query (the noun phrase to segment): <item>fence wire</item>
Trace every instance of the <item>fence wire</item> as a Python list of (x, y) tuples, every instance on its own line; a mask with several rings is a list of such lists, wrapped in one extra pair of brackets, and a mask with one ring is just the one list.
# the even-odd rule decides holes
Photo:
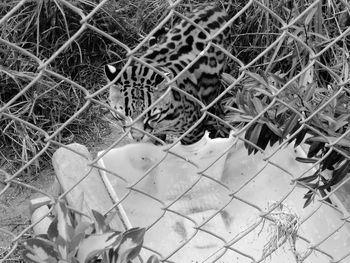
[[(128, 178), (121, 178), (121, 171), (106, 171), (127, 183), (127, 192), (123, 195), (117, 193), (119, 200), (108, 210), (113, 211), (121, 204), (125, 207), (128, 196), (137, 193), (150, 202), (157, 201), (160, 205), (159, 217), (149, 224), (146, 234), (159, 226), (161, 220), (168, 216), (181, 218), (185, 225), (192, 224), (193, 232), (183, 242), (166, 254), (145, 245), (145, 249), (158, 255), (163, 262), (173, 262), (173, 256), (181, 254), (196, 236), (205, 235), (221, 243), (213, 258), (199, 262), (221, 262), (226, 256), (234, 262), (266, 262), (288, 242), (295, 256), (295, 262), (306, 262), (316, 254), (322, 254), (330, 262), (350, 262), (350, 247), (336, 253), (328, 250), (328, 240), (336, 240), (339, 233), (348, 234), (350, 226), (348, 193), (343, 194), (350, 179), (348, 175), (350, 165), (349, 136), (349, 73), (347, 39), (350, 31), (347, 22), (349, 4), (345, 1), (304, 1), (304, 5), (296, 1), (282, 1), (278, 7), (274, 7), (272, 2), (252, 0), (247, 2), (218, 3), (228, 9), (239, 6), (240, 10), (231, 16), (219, 32), (230, 29), (227, 38), (228, 46), (222, 47), (208, 41), (208, 47), (215, 46), (224, 52), (228, 62), (222, 77), (224, 90), (210, 105), (202, 105), (202, 121), (207, 115), (212, 118), (218, 133), (222, 129), (231, 131), (232, 142), (220, 152), (218, 158), (228, 153), (227, 162), (235, 162), (235, 150), (244, 156), (257, 154), (262, 165), (254, 174), (249, 174), (235, 187), (220, 178), (213, 178), (207, 171), (220, 160), (213, 160), (196, 173), (195, 177), (174, 194), (172, 202), (168, 203), (155, 194), (144, 192), (137, 187), (142, 179), (132, 181)], [(112, 53), (119, 52), (126, 56), (121, 73), (133, 62), (142, 63), (147, 67), (157, 70), (139, 58), (151, 37), (166, 24), (183, 14), (183, 10), (196, 3), (190, 1), (162, 2), (165, 18), (134, 46), (128, 46), (117, 34), (113, 35), (105, 28), (97, 26), (100, 20), (94, 20), (99, 11), (122, 12), (122, 4), (106, 0), (95, 3), (91, 2), (60, 0), (54, 1), (57, 5), (55, 12), (62, 14), (68, 10), (80, 19), (80, 23), (59, 48), (46, 57), (38, 51), (33, 53), (29, 48), (32, 43), (22, 43), (8, 37), (15, 28), (11, 28), (15, 15), (33, 5), (44, 5), (42, 1), (21, 0), (4, 2), (0, 23), (2, 30), (0, 39), (2, 64), (0, 70), (3, 79), (8, 78), (17, 83), (20, 88), (17, 93), (6, 99), (6, 90), (1, 91), (0, 120), (3, 139), (11, 129), (17, 132), (17, 144), (22, 146), (22, 162), (20, 166), (7, 167), (7, 139), (2, 142), (1, 181), (0, 197), (3, 201), (14, 187), (26, 188), (49, 197), (55, 203), (67, 196), (77, 185), (63, 191), (58, 198), (36, 184), (28, 182), (25, 177), (33, 166), (40, 169), (52, 149), (63, 148), (72, 151), (60, 139), (73, 122), (95, 107), (113, 110), (103, 98), (111, 85), (102, 81), (95, 87), (82, 86), (80, 80), (69, 77), (62, 71), (56, 72), (51, 65), (58, 60), (70, 59), (63, 55), (74, 46), (82, 36), (88, 32), (107, 39), (113, 43)], [(80, 102), (75, 110), (61, 113), (66, 119), (52, 127), (45, 125), (39, 127), (33, 119), (20, 114), (19, 105), (29, 98), (34, 98), (29, 108), (48, 90), (56, 89), (58, 93), (66, 89)], [(273, 200), (268, 204), (256, 203), (242, 193), (266, 174), (267, 166), (274, 167), (279, 173), (290, 176), (289, 183), (278, 200)], [(29, 223), (19, 231), (2, 222), (0, 230), (3, 242), (0, 252), (3, 263), (21, 259), (16, 252), (25, 238), (32, 235), (33, 223)], [(225, 214), (228, 206), (244, 207), (239, 211), (253, 211), (259, 216), (245, 227), (224, 233), (217, 228), (207, 228), (220, 216)], [(206, 196), (214, 195), (214, 204), (209, 204), (216, 212), (197, 222), (189, 215), (195, 211), (187, 211), (183, 200), (187, 198), (190, 190), (207, 188)], [(237, 26), (244, 27), (247, 17), (259, 11), (261, 28), (272, 23), (273, 31), (252, 34), (261, 35), (260, 42), (249, 42), (249, 33), (245, 34), (248, 42), (240, 43), (241, 36), (235, 33)], [(333, 229), (322, 228), (316, 241), (298, 230), (317, 220), (317, 212), (325, 207), (339, 215), (339, 219), (331, 224)], [(251, 250), (243, 250), (237, 245), (253, 232), (258, 232), (269, 224), (273, 233), (258, 258)], [(308, 162), (307, 169), (302, 171), (283, 165), (287, 160), (276, 161), (275, 156), (283, 156), (284, 148), (297, 141), (308, 154), (300, 157), (299, 161)], [(163, 156), (146, 171), (141, 178), (149, 178), (154, 170), (159, 169), (166, 158), (173, 155), (192, 166), (197, 164), (186, 156), (178, 154), (175, 150), (181, 139), (188, 134), (189, 130), (162, 148)], [(290, 209), (286, 201), (301, 188), (305, 194), (298, 197), (308, 204), (316, 204), (301, 218)], [(105, 154), (122, 145), (130, 132), (128, 129), (106, 148)], [(208, 111), (216, 103), (224, 103), (227, 115), (224, 119)], [(88, 166), (105, 171), (100, 162), (103, 155), (88, 161)], [(295, 245), (297, 239), (307, 243), (307, 248), (301, 253)], [(12, 54), (20, 59), (9, 66), (6, 61)], [(206, 199), (198, 193), (198, 206), (206, 206)], [(49, 30), (33, 36), (33, 41), (50, 34)], [(234, 222), (244, 216), (242, 212), (232, 215)], [(332, 31), (324, 31), (324, 25), (334, 23)], [(310, 132), (309, 145), (305, 144), (305, 130)], [(90, 5), (89, 13), (81, 9), (82, 3)], [(263, 188), (259, 190), (262, 199), (269, 189)], [(15, 70), (16, 63), (28, 63), (20, 67), (22, 71)], [(267, 143), (279, 141), (268, 151)], [(334, 165), (333, 169), (326, 175), (320, 173)], [(168, 85), (174, 82), (181, 74), (169, 79)], [(288, 13), (288, 19), (276, 12), (281, 8), (281, 13)], [(236, 150), (239, 143), (245, 146), (243, 151)], [(183, 225), (177, 224), (180, 232), (187, 228)], [(11, 82), (2, 82), (1, 90)], [(114, 54), (105, 57), (110, 63)], [(90, 78), (87, 73), (79, 78)], [(41, 85), (46, 89), (34, 90)], [(250, 60), (249, 52), (256, 56)], [(157, 140), (153, 135), (140, 131)], [(41, 25), (38, 14), (38, 30)], [(36, 154), (27, 154), (28, 149)], [(55, 27), (54, 16), (51, 27)], [(151, 105), (139, 118), (146, 114)], [(171, 184), (166, 189), (173, 190)]]

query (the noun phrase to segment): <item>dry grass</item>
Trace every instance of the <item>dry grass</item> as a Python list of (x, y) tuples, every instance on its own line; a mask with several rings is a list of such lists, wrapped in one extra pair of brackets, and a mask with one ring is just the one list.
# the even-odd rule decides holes
[[(100, 1), (70, 0), (66, 2), (60, 0), (40, 1), (27, 1), (1, 25), (0, 57), (3, 61), (0, 68), (0, 106), (10, 103), (2, 111), (0, 117), (1, 166), (12, 173), (36, 156), (47, 145), (47, 150), (33, 162), (30, 169), (44, 167), (57, 145), (53, 144), (48, 145), (46, 139), (58, 129), (64, 127), (53, 139), (64, 144), (74, 141), (86, 144), (97, 144), (109, 131), (109, 125), (105, 117), (107, 109), (100, 105), (94, 103), (68, 123), (69, 118), (86, 104), (86, 92), (94, 93), (104, 86), (103, 65), (107, 63), (115, 63), (121, 68), (126, 60), (126, 51), (106, 37), (91, 29), (87, 29), (49, 63), (47, 69), (59, 74), (61, 78), (45, 72), (29, 89), (28, 84), (39, 76), (38, 61), (26, 53), (30, 53), (42, 61), (47, 60), (59, 50), (81, 27), (79, 12), (88, 15)], [(247, 69), (267, 78), (274, 76), (280, 87), (303, 70), (309, 61), (310, 49), (316, 52), (326, 46), (347, 27), (349, 19), (342, 2), (329, 1), (323, 5), (311, 10), (297, 21), (287, 31), (298, 38), (287, 37), (271, 50), (266, 50), (283, 33), (281, 19), (287, 24), (300, 15), (313, 1), (286, 0), (282, 1), (263, 1), (265, 9), (256, 3), (249, 7), (232, 25), (226, 38), (227, 50), (247, 65), (263, 52), (266, 53)], [(168, 1), (153, 0), (141, 1), (124, 0), (115, 2), (111, 0), (91, 17), (89, 24), (107, 33), (133, 49), (167, 14)], [(317, 63), (312, 69), (315, 94), (310, 102), (312, 111), (339, 90), (337, 83), (348, 75), (348, 68), (344, 64), (344, 59), (348, 51), (348, 37), (343, 37), (317, 59)], [(270, 133), (269, 141), (276, 142), (295, 130), (296, 126), (279, 134), (278, 129), (283, 130), (291, 114), (262, 120), (266, 125), (253, 127), (253, 137), (251, 141), (261, 146), (266, 146), (266, 140), (259, 141), (258, 136), (262, 130)], [(301, 99), (296, 105), (298, 111), (309, 94), (296, 81), (284, 96), (287, 103), (293, 103), (293, 98), (287, 94), (296, 91)], [(228, 10), (231, 18), (246, 5), (247, 1), (216, 1)], [(18, 4), (18, 0), (5, 0), (0, 5), (0, 17), (4, 16)], [(181, 11), (190, 11), (191, 6), (208, 1), (193, 1), (183, 0), (176, 8)], [(228, 59), (225, 71), (235, 77), (238, 73), (238, 64)], [(237, 106), (236, 94), (241, 90), (237, 88), (225, 100), (229, 106)], [(339, 107), (328, 116), (335, 119), (347, 112), (345, 107), (342, 114)], [(215, 120), (213, 129), (224, 135), (228, 132)], [(104, 102), (106, 98), (106, 93), (99, 93), (94, 99)], [(254, 116), (254, 109), (248, 105), (250, 110), (247, 114)], [(338, 136), (343, 131), (335, 131), (331, 136)], [(227, 119), (235, 125), (238, 119), (232, 119)], [(80, 85), (83, 89), (71, 83), (68, 79)], [(328, 126), (322, 127), (324, 134)], [(65, 4), (69, 2), (75, 9)], [(15, 101), (9, 103), (15, 97)]]

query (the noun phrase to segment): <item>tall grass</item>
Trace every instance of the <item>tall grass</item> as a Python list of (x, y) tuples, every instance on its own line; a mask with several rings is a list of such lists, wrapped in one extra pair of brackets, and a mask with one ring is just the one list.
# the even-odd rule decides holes
[[(0, 115), (1, 161), (0, 166), (12, 172), (33, 158), (46, 144), (45, 138), (53, 133), (86, 103), (84, 92), (68, 82), (64, 78), (71, 79), (92, 93), (98, 90), (104, 84), (102, 66), (107, 61), (115, 58), (110, 52), (111, 42), (90, 30), (86, 30), (70, 46), (57, 56), (46, 68), (61, 75), (63, 79), (44, 73), (29, 89), (27, 85), (39, 76), (37, 61), (18, 49), (22, 49), (35, 56), (43, 62), (51, 57), (80, 27), (80, 16), (59, 1), (44, 1), (27, 1), (4, 23), (0, 25), (1, 38), (0, 47), (1, 64), (0, 69), (0, 106), (3, 107), (17, 95), (17, 99), (4, 108)], [(102, 117), (105, 111), (100, 107), (93, 105), (64, 127), (62, 131), (53, 140), (62, 143), (68, 143), (73, 141), (84, 142), (96, 142), (102, 138), (102, 133), (108, 128), (107, 123)], [(101, 9), (92, 20), (92, 24), (107, 21), (102, 26), (114, 26), (116, 34), (125, 31), (124, 27), (117, 28), (118, 24), (111, 14)], [(56, 146), (52, 143), (47, 150), (34, 164), (30, 169), (44, 167)], [(19, 2), (14, 0), (0, 3), (1, 18)], [(88, 13), (97, 3), (77, 1), (69, 1)], [(105, 100), (105, 95), (101, 94), (98, 99)], [(37, 129), (26, 124), (36, 125)]]
[[(108, 123), (105, 119), (106, 109), (97, 104), (93, 104), (70, 122), (66, 123), (86, 102), (86, 92), (67, 80), (74, 81), (91, 93), (98, 91), (105, 83), (102, 69), (104, 64), (112, 62), (122, 66), (126, 59), (126, 51), (99, 33), (88, 28), (77, 38), (47, 66), (48, 70), (58, 73), (61, 77), (54, 76), (46, 72), (28, 89), (27, 85), (41, 74), (38, 70), (39, 64), (37, 60), (17, 48), (22, 49), (44, 62), (57, 52), (81, 27), (81, 17), (79, 12), (87, 15), (99, 4), (98, 0), (34, 0), (25, 2), (5, 23), (0, 25), (0, 106), (2, 107), (17, 96), (16, 100), (0, 111), (0, 166), (11, 167), (16, 170), (36, 155), (47, 143), (45, 139), (64, 125), (63, 129), (53, 140), (64, 144), (74, 141), (90, 144), (98, 142), (108, 131)], [(273, 48), (247, 69), (269, 79), (272, 75), (284, 83), (300, 72), (309, 61), (309, 47), (317, 53), (345, 29), (348, 19), (342, 2), (326, 1), (323, 5), (313, 9), (289, 28), (289, 32), (296, 35), (306, 46), (291, 38), (287, 38), (277, 46)], [(229, 52), (246, 64), (252, 61), (269, 47), (283, 33), (281, 21), (272, 14), (276, 14), (287, 24), (300, 15), (314, 1), (308, 0), (261, 1), (270, 12), (255, 3), (234, 22), (226, 36), (226, 46)], [(109, 1), (88, 20), (89, 24), (107, 33), (133, 49), (167, 14), (168, 2), (159, 0), (122, 0), (120, 1)], [(319, 63), (313, 68), (315, 83), (315, 92), (312, 98), (312, 103), (317, 103), (330, 97), (338, 88), (336, 84), (337, 76), (346, 76), (343, 63), (347, 50), (347, 38), (342, 38), (318, 58)], [(248, 1), (236, 0), (234, 1), (216, 1), (227, 9), (231, 18), (246, 5)], [(0, 18), (4, 16), (21, 1), (15, 0), (7, 0), (0, 3)], [(50, 143), (49, 148), (38, 160), (34, 166), (41, 168), (57, 145)], [(224, 71), (234, 76), (238, 75), (238, 64), (229, 59)], [(176, 8), (181, 11), (190, 10), (193, 5), (206, 1), (194, 1), (184, 0)], [(236, 105), (237, 88), (225, 100), (230, 105)], [(105, 101), (106, 93), (99, 93), (95, 99)], [(225, 128), (216, 123), (215, 129), (220, 132)], [(276, 120), (281, 123), (288, 120), (288, 116)], [(270, 119), (271, 125), (277, 125), (275, 120)], [(26, 123), (36, 125), (36, 129)], [(229, 121), (236, 121), (229, 116)]]

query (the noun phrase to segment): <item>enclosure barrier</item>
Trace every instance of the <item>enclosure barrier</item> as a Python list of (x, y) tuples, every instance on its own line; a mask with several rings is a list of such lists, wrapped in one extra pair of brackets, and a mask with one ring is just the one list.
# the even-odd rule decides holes
[[(120, 177), (120, 171), (106, 170), (115, 177), (128, 182), (127, 192), (123, 195), (118, 194), (117, 201), (108, 210), (108, 214), (125, 205), (124, 200), (130, 195), (136, 193), (160, 204), (160, 216), (146, 229), (157, 229), (157, 222), (168, 216), (180, 217), (184, 225), (178, 226), (186, 229), (189, 221), (192, 225), (193, 233), (169, 253), (163, 254), (156, 249), (145, 246), (145, 250), (157, 255), (163, 262), (174, 262), (172, 257), (181, 254), (197, 235), (206, 235), (220, 243), (220, 247), (213, 257), (199, 262), (221, 262), (226, 257), (239, 262), (264, 262), (280, 252), (282, 247), (293, 252), (296, 262), (308, 262), (316, 254), (327, 258), (327, 262), (350, 262), (350, 247), (344, 243), (344, 248), (336, 252), (329, 251), (329, 240), (340, 240), (350, 232), (349, 201), (349, 193), (344, 192), (348, 187), (350, 178), (348, 174), (350, 165), (349, 137), (349, 67), (346, 43), (350, 28), (341, 24), (350, 7), (346, 1), (305, 1), (303, 7), (293, 0), (280, 5), (282, 9), (289, 10), (290, 16), (288, 20), (279, 16), (268, 1), (251, 0), (241, 6), (241, 10), (231, 17), (219, 32), (231, 27), (252, 9), (260, 11), (265, 24), (272, 23), (280, 25), (273, 33), (274, 39), (249, 61), (242, 61), (235, 52), (235, 46), (219, 47), (208, 38), (207, 48), (214, 45), (224, 51), (228, 61), (235, 65), (236, 70), (222, 75), (225, 89), (211, 104), (202, 106), (203, 117), (210, 116), (226, 129), (231, 130), (229, 147), (223, 148), (220, 156), (228, 154), (225, 169), (229, 169), (237, 159), (241, 162), (245, 159), (262, 164), (254, 174), (247, 174), (236, 186), (206, 174), (208, 169), (219, 161), (214, 160), (196, 174), (197, 178), (178, 193), (171, 204), (166, 204), (157, 196), (144, 193), (136, 188), (141, 180), (133, 181)], [(1, 185), (0, 198), (4, 200), (13, 187), (27, 188), (49, 198), (54, 204), (67, 197), (80, 183), (75, 184), (55, 198), (51, 193), (22, 179), (29, 169), (47, 154), (48, 149), (61, 147), (81, 156), (79, 152), (59, 141), (60, 135), (77, 117), (96, 106), (112, 110), (101, 98), (112, 84), (107, 84), (96, 91), (58, 72), (53, 71), (50, 65), (75, 44), (82, 35), (88, 31), (106, 38), (125, 53), (127, 58), (121, 72), (133, 61), (152, 67), (138, 59), (140, 53), (154, 33), (175, 17), (180, 16), (177, 7), (191, 5), (189, 1), (164, 2), (166, 14), (160, 23), (134, 47), (130, 47), (90, 23), (98, 11), (108, 7), (118, 8), (118, 4), (103, 0), (93, 5), (89, 13), (80, 8), (80, 1), (57, 0), (58, 12), (70, 11), (81, 17), (79, 27), (53, 54), (45, 58), (27, 50), (25, 43), (11, 42), (6, 32), (17, 29), (6, 28), (14, 16), (29, 4), (44, 5), (40, 1), (20, 0), (7, 13), (1, 12), (0, 25), (2, 29), (0, 44), (3, 49), (18, 54), (37, 66), (30, 72), (17, 72), (4, 62), (10, 54), (0, 53), (4, 64), (0, 65), (0, 73), (16, 80), (21, 73), (27, 81), (11, 99), (0, 98), (0, 120), (3, 139), (10, 126), (17, 127), (19, 134), (23, 134), (23, 140), (41, 140), (43, 146), (26, 161), (24, 152), (22, 165), (14, 170), (6, 168), (6, 159), (0, 163)], [(69, 85), (71, 89), (84, 94), (84, 104), (60, 125), (48, 131), (23, 117), (14, 106), (33, 90), (40, 81), (45, 81), (48, 77)], [(220, 193), (215, 205), (215, 212), (199, 223), (188, 215), (194, 211), (180, 213), (174, 208), (191, 189), (201, 184), (207, 179), (216, 191), (224, 191), (227, 195), (221, 200)], [(0, 249), (0, 262), (21, 261), (17, 251), (21, 249), (20, 244), (31, 234), (34, 224), (30, 223), (19, 231), (1, 223), (0, 232), (4, 243)], [(253, 194), (246, 190), (253, 184), (263, 199), (274, 179), (260, 189), (256, 182), (262, 182), (261, 175), (268, 176), (266, 170), (268, 166), (289, 178), (279, 199), (271, 200), (268, 206), (252, 202), (250, 198)], [(248, 210), (254, 210), (257, 218), (235, 232), (222, 234), (220, 227), (207, 229), (210, 224), (220, 224), (217, 218), (225, 214), (229, 205), (240, 207), (239, 213), (231, 215), (232, 225)], [(263, 253), (258, 256), (252, 255), (250, 250), (243, 250), (237, 245), (253, 232), (258, 232), (270, 225), (271, 236), (264, 245)], [(300, 161), (309, 162), (304, 170), (284, 165), (292, 159), (285, 151), (293, 152), (291, 146), (304, 130), (311, 131), (311, 148), (303, 143), (296, 151)], [(86, 159), (88, 169), (84, 175), (88, 176), (92, 169), (98, 169), (102, 175), (106, 168), (101, 166), (101, 158), (115, 147), (119, 147), (129, 132), (128, 128), (119, 138), (108, 146), (104, 153), (92, 159)], [(226, 99), (229, 116), (240, 115), (244, 126), (235, 126), (235, 118), (220, 119), (207, 111), (216, 103), (220, 103)], [(301, 228), (306, 229), (332, 212), (339, 217), (332, 217), (331, 228), (320, 229), (317, 238), (309, 238)], [(307, 202), (307, 213), (296, 213), (287, 201), (297, 192), (301, 203)], [(320, 168), (331, 155), (336, 153), (339, 162), (333, 160), (334, 169), (321, 177)], [(167, 156), (174, 156), (174, 149), (189, 131), (162, 148), (162, 152)], [(262, 146), (261, 142), (264, 132), (282, 139), (273, 147)], [(144, 171), (142, 178), (147, 178), (162, 164), (163, 158)], [(289, 112), (288, 118), (274, 122), (269, 122), (284, 112)], [(325, 33), (324, 25), (334, 22), (334, 31)], [(197, 165), (185, 156), (176, 156), (191, 165)], [(301, 239), (306, 245), (302, 249), (294, 244)], [(321, 72), (328, 77), (328, 82), (320, 82)], [(287, 60), (291, 62), (286, 72), (283, 63)], [(237, 2), (231, 1), (225, 7), (229, 9)], [(234, 176), (238, 176), (236, 168), (231, 168)], [(288, 156), (289, 160), (278, 159), (279, 156)], [(303, 95), (304, 105), (297, 103)], [(124, 222), (124, 227), (129, 228), (130, 224)], [(279, 72), (276, 68), (277, 64), (282, 68)], [(323, 61), (327, 55), (330, 61)], [(319, 87), (320, 83), (326, 83), (323, 87)], [(48, 210), (45, 215), (49, 215), (52, 210)], [(24, 137), (30, 133), (32, 138)], [(253, 49), (256, 43), (250, 43)], [(28, 129), (35, 132), (26, 133)], [(236, 99), (229, 98), (234, 94)], [(248, 148), (251, 154), (248, 159)]]

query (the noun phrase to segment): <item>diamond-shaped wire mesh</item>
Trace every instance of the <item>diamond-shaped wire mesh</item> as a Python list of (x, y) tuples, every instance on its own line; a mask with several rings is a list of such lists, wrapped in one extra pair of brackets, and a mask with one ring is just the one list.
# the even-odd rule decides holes
[[(345, 1), (222, 1), (218, 3), (227, 10), (229, 18), (215, 35), (209, 36), (205, 52), (212, 46), (223, 51), (226, 57), (221, 94), (207, 106), (173, 84), (204, 54), (199, 55), (176, 76), (168, 76), (140, 58), (152, 36), (165, 26), (171, 26), (177, 18), (183, 19), (200, 28), (186, 16), (198, 1), (141, 1), (138, 7), (131, 2), (62, 0), (51, 1), (7, 0), (1, 4), (0, 69), (0, 92), (1, 158), (0, 163), (2, 212), (8, 204), (9, 193), (14, 193), (14, 189), (29, 189), (33, 192), (49, 197), (53, 204), (67, 197), (83, 180), (63, 189), (57, 197), (29, 179), (31, 173), (39, 173), (51, 159), (53, 151), (60, 147), (83, 158), (87, 165), (83, 177), (91, 177), (91, 171), (108, 172), (118, 186), (125, 184), (124, 191), (117, 191), (118, 200), (104, 212), (114, 213), (117, 209), (125, 228), (131, 227), (127, 221), (133, 215), (120, 216), (120, 205), (126, 209), (136, 200), (143, 206), (140, 210), (157, 210), (150, 218), (143, 218), (144, 214), (135, 215), (135, 221), (147, 226), (146, 237), (158, 235), (158, 243), (145, 242), (144, 250), (167, 262), (267, 262), (276, 255), (291, 253), (295, 262), (314, 262), (320, 256), (324, 262), (350, 262), (348, 200), (350, 157), (348, 40), (349, 4)], [(114, 111), (106, 102), (106, 94), (112, 84), (104, 81), (103, 64), (119, 62), (120, 76), (131, 63), (140, 63), (164, 76), (172, 90), (185, 94), (202, 107), (202, 117), (190, 129), (166, 145), (141, 148), (143, 156), (158, 154), (155, 161), (139, 160), (140, 152), (131, 148), (130, 154), (138, 162), (147, 164), (140, 176), (126, 175), (125, 171), (101, 166), (101, 158), (125, 144), (130, 130), (121, 131), (100, 156), (87, 158), (85, 153), (65, 145), (70, 142), (88, 143), (91, 133), (106, 136), (103, 131), (109, 124), (94, 122), (102, 116), (109, 121), (108, 111)], [(214, 136), (221, 137), (231, 131), (227, 144), (221, 146), (217, 158), (205, 163), (193, 156), (177, 152), (180, 141), (206, 117), (210, 117)], [(28, 222), (19, 230), (6, 222), (0, 225), (3, 244), (0, 251), (2, 262), (21, 260), (18, 254), (22, 242), (33, 233), (34, 223)], [(161, 232), (170, 219), (173, 223), (173, 232), (183, 239), (166, 251), (162, 245), (177, 239), (170, 233)], [(156, 180), (162, 190), (145, 191), (144, 181), (152, 181), (155, 173), (161, 173), (165, 177)], [(194, 176), (185, 179), (175, 172), (183, 164)], [(225, 106), (225, 117), (215, 115), (211, 110), (217, 103)], [(222, 31), (225, 36), (225, 46), (220, 46), (211, 41)], [(213, 177), (222, 161), (226, 160), (222, 177)], [(307, 230), (317, 225), (320, 229), (325, 221), (327, 225), (312, 236)], [(307, 206), (303, 212), (291, 208), (295, 202)], [(204, 255), (191, 258), (195, 248), (202, 249)], [(155, 105), (150, 105), (130, 126), (143, 117)], [(259, 243), (262, 247), (254, 247), (255, 239), (265, 239)], [(157, 141), (161, 140), (142, 130), (138, 130)], [(118, 155), (121, 159), (115, 162), (122, 165), (124, 156)], [(150, 25), (150, 17), (159, 21)], [(97, 51), (103, 48), (107, 50), (103, 55)], [(331, 244), (341, 239), (334, 249)], [(299, 145), (294, 152), (293, 143)], [(131, 13), (140, 12), (139, 17)], [(81, 49), (82, 43), (88, 48)]]

